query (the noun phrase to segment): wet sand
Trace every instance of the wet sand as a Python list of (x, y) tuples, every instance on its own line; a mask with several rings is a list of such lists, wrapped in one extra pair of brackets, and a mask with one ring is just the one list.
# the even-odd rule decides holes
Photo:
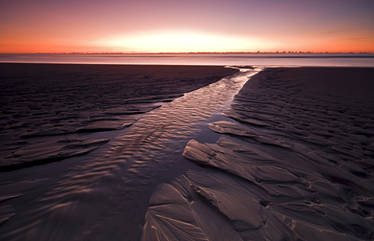
[(228, 119), (209, 122), (211, 131), (219, 134), (218, 141), (208, 142), (198, 138), (188, 141), (183, 153), (184, 157), (196, 164), (198, 168), (186, 172), (172, 181), (159, 185), (150, 199), (141, 240), (374, 240), (374, 112), (374, 68), (270, 68), (261, 72), (249, 80), (240, 91), (230, 109), (223, 113)]
[[(2, 116), (5, 124), (28, 123), (39, 120), (38, 125), (16, 125), (3, 130), (2, 147), (8, 154), (11, 141), (14, 149), (25, 149), (23, 163), (33, 160), (34, 156), (52, 156), (56, 153), (64, 158), (35, 164), (4, 167), (0, 180), (0, 240), (275, 240), (373, 240), (374, 192), (373, 186), (374, 159), (374, 97), (371, 93), (373, 86), (374, 68), (269, 68), (252, 77), (262, 69), (239, 66), (240, 72), (222, 67), (152, 66), (20, 65), (0, 65), (2, 79), (8, 79), (8, 85), (1, 81), (2, 101), (8, 100)], [(59, 120), (60, 125), (50, 124), (61, 113), (69, 118)], [(28, 127), (31, 136), (20, 136)], [(31, 77), (36, 81), (35, 85), (26, 81)], [(33, 99), (35, 105), (24, 105)], [(50, 87), (47, 81), (55, 81)], [(55, 114), (55, 108), (63, 111)], [(37, 149), (32, 143), (39, 143)]]

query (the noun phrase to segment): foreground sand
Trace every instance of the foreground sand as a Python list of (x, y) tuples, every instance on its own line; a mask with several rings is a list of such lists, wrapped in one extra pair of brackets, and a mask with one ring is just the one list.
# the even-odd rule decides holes
[(248, 81), (237, 96), (230, 110), (225, 113), (229, 119), (209, 123), (209, 129), (221, 135), (216, 143), (205, 143), (198, 140), (192, 140), (186, 145), (183, 156), (202, 167), (188, 172), (171, 182), (160, 185), (151, 197), (145, 219), (142, 240), (374, 240), (374, 98), (374, 69), (364, 68), (275, 68), (265, 70)]

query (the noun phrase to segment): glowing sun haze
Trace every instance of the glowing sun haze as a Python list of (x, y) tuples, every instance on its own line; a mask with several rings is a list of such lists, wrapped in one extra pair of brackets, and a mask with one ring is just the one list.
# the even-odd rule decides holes
[(275, 45), (277, 42), (265, 42), (267, 41), (253, 38), (248, 38), (213, 34), (190, 31), (181, 32), (179, 31), (161, 31), (157, 32), (141, 33), (130, 35), (111, 37), (113, 38), (104, 38), (96, 42), (95, 45), (108, 49), (112, 48), (114, 50), (126, 51), (130, 50), (136, 52), (208, 52), (221, 51), (228, 52), (248, 50), (254, 50), (261, 46), (267, 48)]
[(262, 51), (289, 51), (374, 52), (374, 1), (370, 0), (251, 0), (191, 0), (187, 1), (165, 0), (82, 0), (78, 1), (70, 0), (5, 0), (0, 2), (0, 52), (5, 53), (60, 52), (219, 52)]

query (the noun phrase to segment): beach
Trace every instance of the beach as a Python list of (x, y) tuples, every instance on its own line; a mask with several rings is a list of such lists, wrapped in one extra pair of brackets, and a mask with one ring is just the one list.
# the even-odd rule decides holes
[(0, 89), (2, 118), (0, 166), (0, 240), (280, 240), (372, 240), (374, 236), (374, 162), (374, 68), (332, 67), (297, 67), (213, 66), (30, 64), (0, 64)]
[(16, 0), (0, 2), (0, 241), (370, 241), (374, 239), (374, 0), (283, 1), (231, 0), (205, 1), (196, 0), (176, 1), (97, 0), (93, 1)]

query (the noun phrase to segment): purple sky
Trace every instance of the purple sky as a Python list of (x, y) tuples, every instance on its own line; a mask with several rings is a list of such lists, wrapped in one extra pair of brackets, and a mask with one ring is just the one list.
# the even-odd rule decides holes
[(120, 51), (156, 52), (161, 51), (201, 51), (205, 49), (209, 51), (264, 51), (287, 50), (318, 51), (374, 51), (374, 1), (370, 0), (265, 0), (204, 0), (174, 1), (166, 0), (158, 1), (132, 0), (128, 1), (112, 0), (101, 1), (95, 0), (59, 0), (0, 0), (0, 52), (23, 52)]

